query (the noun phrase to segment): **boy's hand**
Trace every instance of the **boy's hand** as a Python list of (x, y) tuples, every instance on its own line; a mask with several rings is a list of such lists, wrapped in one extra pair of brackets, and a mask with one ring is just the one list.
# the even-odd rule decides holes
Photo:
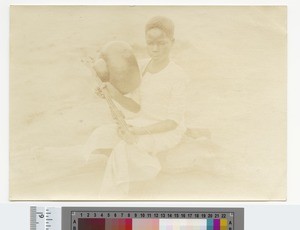
[(95, 93), (99, 96), (103, 98), (105, 98), (105, 94), (104, 90), (108, 90), (107, 91), (111, 97), (111, 98), (115, 99), (116, 97), (120, 96), (121, 93), (110, 83), (108, 82), (104, 82), (105, 83), (102, 83), (100, 87), (98, 87), (95, 89)]

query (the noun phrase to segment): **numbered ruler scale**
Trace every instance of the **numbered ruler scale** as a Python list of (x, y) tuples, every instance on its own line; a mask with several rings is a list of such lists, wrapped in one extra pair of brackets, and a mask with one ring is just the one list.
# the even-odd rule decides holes
[(244, 230), (244, 210), (241, 208), (118, 208), (74, 207), (50, 208), (32, 207), (31, 214), (31, 230), (106, 230), (197, 230)]
[(61, 230), (61, 208), (49, 207), (31, 207), (30, 210), (30, 230)]

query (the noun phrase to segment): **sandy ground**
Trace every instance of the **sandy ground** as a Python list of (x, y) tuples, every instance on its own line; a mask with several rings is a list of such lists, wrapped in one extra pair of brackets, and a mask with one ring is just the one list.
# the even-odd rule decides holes
[[(218, 146), (218, 150), (209, 151), (202, 142), (195, 142), (195, 146), (190, 146), (179, 153), (186, 154), (186, 160), (197, 154), (197, 165), (191, 170), (175, 174), (163, 172), (153, 181), (146, 182), (142, 185), (133, 185), (130, 199), (258, 200), (285, 199), (286, 191), (286, 32), (285, 9), (268, 7), (230, 8), (215, 7), (189, 8), (143, 8), (139, 7), (111, 8), (92, 7), (58, 8), (21, 7), (12, 9), (11, 26), (10, 86), (10, 197), (14, 200), (92, 200), (99, 199), (98, 192), (106, 159), (100, 156), (94, 156), (92, 161), (85, 163), (78, 152), (92, 131), (101, 124), (112, 122), (106, 104), (94, 95), (95, 81), (80, 61), (82, 57), (89, 55), (95, 56), (103, 44), (112, 40), (124, 40), (132, 45), (139, 60), (147, 56), (144, 39), (144, 26), (147, 20), (153, 16), (160, 14), (171, 17), (176, 25), (176, 40), (171, 58), (185, 69), (190, 77), (186, 122), (189, 127), (207, 128), (212, 132), (212, 143)], [(61, 154), (50, 155), (45, 153), (44, 149), (49, 147), (69, 149)], [(173, 161), (183, 156), (176, 154)]]

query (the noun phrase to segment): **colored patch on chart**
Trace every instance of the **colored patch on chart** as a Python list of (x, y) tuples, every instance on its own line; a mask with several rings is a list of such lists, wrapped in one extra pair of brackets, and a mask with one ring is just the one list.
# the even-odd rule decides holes
[(99, 218), (81, 218), (79, 219), (78, 220), (78, 229), (81, 230), (105, 230), (105, 219)]
[(141, 230), (139, 229), (148, 230), (159, 230), (159, 219), (133, 219), (132, 230)]

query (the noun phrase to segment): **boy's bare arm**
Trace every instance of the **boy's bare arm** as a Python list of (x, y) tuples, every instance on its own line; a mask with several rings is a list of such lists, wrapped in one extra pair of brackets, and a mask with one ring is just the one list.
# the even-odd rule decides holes
[(133, 134), (140, 135), (152, 134), (165, 132), (170, 131), (175, 129), (178, 125), (175, 121), (171, 120), (163, 120), (165, 121), (161, 121), (154, 124), (142, 127), (131, 127), (130, 130)]
[(107, 89), (113, 99), (121, 105), (121, 106), (130, 111), (136, 113), (140, 111), (140, 105), (132, 99), (123, 95), (110, 83), (105, 83)]

